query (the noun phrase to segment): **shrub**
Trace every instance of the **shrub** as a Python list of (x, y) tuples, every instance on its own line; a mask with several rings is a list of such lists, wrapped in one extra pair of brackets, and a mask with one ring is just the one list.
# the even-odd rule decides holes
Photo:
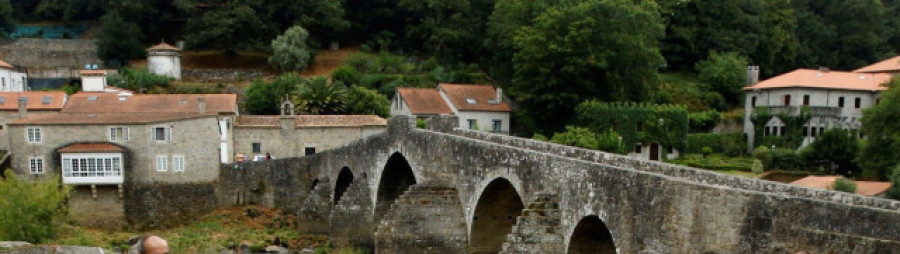
[(348, 91), (348, 98), (345, 107), (349, 114), (372, 114), (387, 118), (390, 116), (390, 102), (388, 98), (374, 90), (358, 86), (352, 86)]
[(425, 129), (427, 127), (426, 124), (426, 120), (422, 118), (417, 118), (416, 121), (416, 127), (420, 129)]
[(767, 147), (761, 146), (755, 149), (753, 153), (753, 157), (760, 161), (763, 165), (765, 167), (771, 166), (772, 164), (772, 155), (770, 151)]
[(718, 134), (710, 133), (692, 133), (686, 135), (687, 145), (686, 153), (700, 153), (703, 147), (710, 147), (714, 153), (723, 151), (723, 140), (722, 135)]
[(16, 241), (25, 241), (33, 243), (43, 243), (55, 238), (59, 235), (60, 228), (64, 223), (67, 212), (65, 201), (69, 191), (69, 186), (60, 186), (56, 176), (49, 175), (40, 180), (27, 181), (19, 178), (11, 171), (7, 171), (5, 179), (0, 179), (0, 207), (4, 207), (0, 211), (0, 239)]
[(690, 131), (695, 132), (708, 132), (713, 130), (718, 122), (720, 121), (721, 115), (718, 111), (712, 110), (707, 111), (690, 113), (688, 114)]
[(751, 168), (751, 171), (756, 174), (762, 174), (764, 171), (764, 167), (762, 163), (759, 159), (754, 159), (753, 164)]
[(702, 155), (703, 153), (704, 158), (709, 155), (712, 154), (713, 151), (712, 148), (708, 147), (709, 146), (704, 146), (701, 150)]
[(892, 183), (892, 186), (888, 193), (890, 197), (896, 199), (900, 200), (900, 164), (899, 164), (893, 168), (893, 171), (891, 176), (890, 179)]
[(780, 149), (776, 148), (776, 149), (771, 150), (772, 161), (770, 166), (766, 166), (770, 170), (782, 170), (791, 171), (803, 169), (805, 167), (805, 163), (802, 157), (795, 151), (791, 149)]
[(535, 133), (532, 138), (533, 140), (544, 141), (548, 141), (549, 139), (545, 136), (541, 134), (537, 133)]
[(598, 146), (598, 142), (595, 134), (588, 129), (579, 127), (570, 126), (566, 126), (566, 132), (559, 133), (555, 133), (550, 141), (554, 143), (566, 145), (579, 147), (589, 149), (596, 149)]
[(835, 191), (838, 191), (850, 193), (855, 193), (857, 187), (855, 182), (849, 179), (843, 177), (839, 177), (837, 178), (836, 178), (832, 186)]
[(344, 65), (334, 70), (331, 74), (333, 81), (339, 81), (344, 84), (349, 85), (360, 85), (361, 80), (362, 76), (357, 70), (352, 67), (348, 65)]
[(722, 134), (722, 140), (723, 152), (725, 155), (735, 157), (744, 155), (747, 144), (746, 139), (742, 133), (733, 133), (729, 134)]

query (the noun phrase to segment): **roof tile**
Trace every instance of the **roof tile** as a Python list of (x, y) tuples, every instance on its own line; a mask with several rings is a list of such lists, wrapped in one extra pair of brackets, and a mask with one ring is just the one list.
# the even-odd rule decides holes
[(0, 60), (0, 67), (5, 68), (11, 69), (14, 68), (12, 65), (2, 60)]
[(410, 110), (414, 115), (439, 115), (444, 114), (448, 115), (453, 113), (450, 107), (449, 107), (436, 89), (428, 88), (415, 88), (405, 87), (403, 88), (398, 88), (397, 91), (404, 101)]
[(853, 72), (864, 73), (893, 73), (900, 72), (900, 56), (896, 56), (891, 58), (890, 58), (868, 66), (863, 67), (859, 69), (853, 71)]
[(150, 47), (150, 48), (147, 49), (147, 51), (155, 51), (153, 50), (162, 51), (181, 51), (180, 49), (164, 42), (162, 42), (158, 44)]
[[(28, 92), (0, 92), (0, 111), (13, 111), (18, 109), (18, 101), (20, 97), (27, 97), (28, 99), (26, 106), (27, 110), (40, 110), (59, 111), (64, 106), (66, 98), (65, 92), (59, 91), (30, 91)], [(49, 103), (43, 103), (49, 99)]]
[(206, 115), (201, 115), (197, 113), (179, 113), (157, 114), (138, 114), (134, 113), (128, 114), (104, 114), (82, 113), (62, 113), (58, 114), (44, 114), (38, 115), (34, 114), (30, 115), (23, 119), (16, 119), (9, 123), (12, 125), (58, 125), (81, 124), (87, 125), (96, 124), (142, 124), (174, 121), (204, 117)]
[(444, 92), (450, 100), (453, 105), (459, 110), (464, 111), (489, 111), (510, 112), (511, 108), (506, 102), (499, 100), (495, 89), (489, 85), (463, 84), (450, 84), (442, 83), (437, 87)]
[(121, 100), (116, 93), (81, 92), (71, 96), (61, 112), (66, 113), (184, 113), (198, 113), (198, 98), (205, 98), (206, 108), (206, 113), (225, 114), (235, 114), (238, 97), (234, 94), (148, 94), (128, 96), (123, 96)]
[(78, 143), (70, 145), (57, 149), (57, 152), (62, 153), (92, 153), (115, 152), (124, 152), (125, 149), (116, 145), (108, 143)]
[(743, 90), (749, 90), (796, 87), (847, 90), (855, 90), (876, 91), (885, 90), (888, 88), (882, 85), (890, 80), (892, 76), (888, 74), (857, 73), (837, 71), (823, 71), (807, 69), (798, 69), (791, 72), (780, 75), (763, 81), (751, 86), (744, 87)]
[[(374, 115), (294, 115), (294, 123), (296, 127), (341, 127), (364, 126), (386, 126), (387, 122), (385, 119)], [(281, 116), (275, 115), (241, 115), (235, 118), (235, 125), (239, 127), (279, 127)]]

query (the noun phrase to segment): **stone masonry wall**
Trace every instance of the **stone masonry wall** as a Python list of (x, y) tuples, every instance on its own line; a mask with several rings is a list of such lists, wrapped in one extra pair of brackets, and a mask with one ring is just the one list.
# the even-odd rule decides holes
[(190, 183), (188, 184), (130, 184), (125, 186), (125, 216), (130, 224), (139, 229), (145, 229), (178, 225), (208, 213), (222, 206), (220, 202), (217, 183)]
[(224, 82), (247, 81), (261, 78), (274, 75), (261, 69), (182, 69), (182, 78), (186, 80), (200, 80), (208, 82)]

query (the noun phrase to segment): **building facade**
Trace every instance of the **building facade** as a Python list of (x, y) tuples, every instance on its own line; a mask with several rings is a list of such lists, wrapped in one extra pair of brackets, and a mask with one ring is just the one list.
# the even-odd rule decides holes
[(31, 92), (0, 92), (0, 150), (10, 151), (10, 133), (8, 124), (17, 119), (24, 118), (26, 113), (31, 115), (58, 114), (67, 100), (66, 93), (59, 91), (35, 91)]
[[(748, 149), (753, 150), (755, 135), (772, 136), (782, 136), (787, 135), (785, 120), (776, 116), (780, 114), (795, 116), (808, 111), (810, 118), (802, 127), (802, 137), (801, 148), (812, 142), (828, 128), (839, 128), (852, 132), (858, 132), (861, 126), (862, 111), (878, 103), (879, 93), (887, 89), (883, 84), (891, 80), (891, 75), (882, 73), (861, 73), (821, 70), (800, 69), (742, 88), (746, 93), (744, 131), (748, 138)], [(752, 122), (753, 113), (763, 110), (774, 116), (761, 122)]]
[(391, 115), (403, 115), (412, 116), (421, 119), (437, 115), (455, 115), (459, 117), (459, 126), (463, 128), (500, 133), (509, 133), (510, 127), (510, 115), (512, 111), (510, 106), (503, 98), (501, 89), (487, 85), (465, 84), (452, 84), (440, 83), (436, 89), (418, 88), (398, 88), (397, 92), (392, 100)]
[(0, 92), (20, 92), (24, 91), (29, 90), (27, 84), (27, 75), (25, 72), (21, 71), (10, 64), (1, 60), (0, 61)]
[(178, 48), (165, 43), (166, 42), (160, 42), (162, 43), (152, 46), (146, 50), (148, 55), (147, 64), (148, 72), (156, 74), (171, 77), (177, 80), (181, 80), (181, 50)]

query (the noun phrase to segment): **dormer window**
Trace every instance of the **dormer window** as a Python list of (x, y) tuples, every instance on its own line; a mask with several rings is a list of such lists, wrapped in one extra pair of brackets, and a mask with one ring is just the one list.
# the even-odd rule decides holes
[(477, 105), (477, 101), (475, 99), (471, 98), (466, 98), (466, 102), (469, 104), (475, 105), (476, 103)]
[(49, 96), (45, 96), (43, 97), (42, 98), (42, 104), (47, 105), (51, 103), (51, 97)]
[(0, 97), (0, 105), (4, 105), (6, 100), (6, 97)]
[(187, 100), (180, 100), (179, 103), (181, 105), (185, 105), (187, 104)]
[(90, 96), (86, 99), (89, 101), (97, 101), (98, 97), (96, 96)]

